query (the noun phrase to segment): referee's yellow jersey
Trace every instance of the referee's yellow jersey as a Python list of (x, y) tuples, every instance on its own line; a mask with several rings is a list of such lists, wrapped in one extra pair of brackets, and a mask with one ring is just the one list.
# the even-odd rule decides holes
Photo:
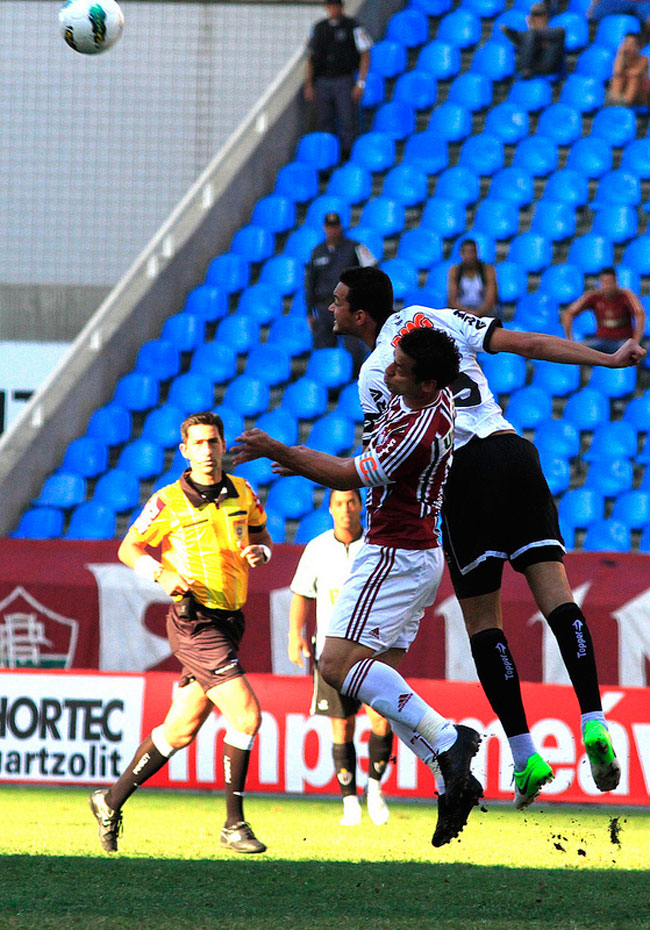
[(248, 586), (248, 561), (241, 557), (241, 550), (249, 544), (249, 527), (262, 529), (267, 521), (262, 504), (248, 482), (239, 477), (224, 474), (218, 502), (207, 502), (187, 480), (185, 473), (178, 481), (163, 488), (152, 496), (128, 532), (132, 539), (154, 547), (160, 546), (163, 567), (173, 569), (185, 577), (194, 579), (191, 589), (196, 600), (207, 607), (234, 610), (241, 608), (246, 601)]

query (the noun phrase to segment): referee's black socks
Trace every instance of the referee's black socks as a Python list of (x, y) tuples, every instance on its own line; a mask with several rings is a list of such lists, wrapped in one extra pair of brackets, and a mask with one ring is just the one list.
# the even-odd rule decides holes
[(137, 788), (151, 777), (167, 763), (170, 757), (161, 753), (154, 743), (151, 736), (148, 736), (139, 747), (130, 763), (114, 785), (108, 789), (106, 796), (106, 802), (111, 809), (115, 811), (119, 810), (126, 801)]

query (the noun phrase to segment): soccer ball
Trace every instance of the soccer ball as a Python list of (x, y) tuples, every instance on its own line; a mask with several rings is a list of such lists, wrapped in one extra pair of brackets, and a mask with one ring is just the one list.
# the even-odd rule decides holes
[(115, 0), (66, 0), (59, 12), (59, 21), (62, 34), (67, 44), (76, 51), (85, 54), (95, 54), (103, 52), (112, 47), (122, 35), (124, 19), (121, 9)]

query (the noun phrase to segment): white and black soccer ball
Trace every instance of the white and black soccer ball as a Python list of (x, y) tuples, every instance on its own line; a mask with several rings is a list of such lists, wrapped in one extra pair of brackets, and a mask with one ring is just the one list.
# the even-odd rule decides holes
[(67, 0), (60, 9), (59, 14), (60, 28), (64, 39), (69, 46), (76, 51), (85, 54), (98, 54), (111, 48), (120, 38), (122, 34), (124, 21), (122, 10), (115, 0)]

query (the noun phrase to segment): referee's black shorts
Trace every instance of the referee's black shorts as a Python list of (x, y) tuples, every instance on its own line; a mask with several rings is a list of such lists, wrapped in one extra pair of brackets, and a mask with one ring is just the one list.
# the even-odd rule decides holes
[(557, 508), (542, 471), (537, 451), (532, 443), (512, 433), (498, 433), (485, 438), (476, 437), (456, 451), (445, 487), (442, 514), (443, 545), (455, 592), (459, 599), (490, 593), (500, 589), (504, 561), (509, 561), (516, 571), (522, 572), (530, 565), (547, 561), (561, 561), (565, 550), (559, 526)]
[(205, 692), (222, 683), (244, 675), (244, 670), (239, 660), (238, 652), (245, 628), (244, 616), (241, 610), (230, 611), (207, 607), (193, 600), (189, 612), (181, 609), (182, 602), (171, 603), (167, 616), (167, 633), (172, 651), (181, 664), (182, 668), (179, 685), (183, 687), (196, 679)]

